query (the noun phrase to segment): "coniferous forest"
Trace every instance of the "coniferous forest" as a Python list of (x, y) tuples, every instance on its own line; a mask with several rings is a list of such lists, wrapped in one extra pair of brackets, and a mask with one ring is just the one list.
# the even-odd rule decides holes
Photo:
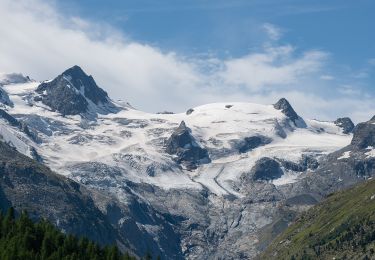
[(72, 235), (67, 235), (63, 233), (46, 220), (41, 220), (35, 223), (31, 220), (26, 212), (22, 212), (19, 217), (15, 217), (14, 209), (10, 208), (6, 214), (0, 213), (0, 259), (9, 260), (28, 259), (32, 260), (35, 259), (42, 260), (49, 259), (53, 260), (58, 259), (74, 260), (78, 259), (87, 260), (125, 260), (136, 259), (128, 254), (122, 254), (116, 246), (111, 246), (101, 247), (97, 244), (85, 238), (78, 238)]

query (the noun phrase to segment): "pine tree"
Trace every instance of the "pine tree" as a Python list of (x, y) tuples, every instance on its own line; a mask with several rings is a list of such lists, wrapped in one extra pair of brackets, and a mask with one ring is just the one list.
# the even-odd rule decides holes
[(26, 212), (22, 212), (18, 219), (16, 219), (14, 209), (10, 208), (5, 216), (0, 212), (0, 259), (11, 260), (27, 259), (34, 260), (56, 259), (73, 260), (79, 259), (86, 260), (118, 260), (123, 259), (127, 260), (136, 259), (128, 254), (121, 254), (116, 246), (109, 246), (102, 248), (97, 244), (85, 238), (78, 239), (74, 236), (64, 234), (50, 223), (43, 219), (36, 223), (33, 223)]

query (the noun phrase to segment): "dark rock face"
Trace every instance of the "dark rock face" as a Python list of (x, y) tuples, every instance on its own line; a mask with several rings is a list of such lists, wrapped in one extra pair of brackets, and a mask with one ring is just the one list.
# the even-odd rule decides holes
[(298, 115), (290, 104), (285, 98), (281, 98), (278, 102), (274, 104), (274, 108), (281, 111), (284, 114), (298, 127), (306, 127), (306, 125), (302, 118), (298, 116)]
[(263, 180), (267, 181), (279, 178), (283, 175), (283, 172), (281, 168), (279, 163), (275, 160), (267, 157), (262, 158), (256, 162), (255, 166), (251, 169), (251, 175), (253, 179), (253, 180), (257, 181), (259, 180), (263, 181)]
[(191, 108), (186, 111), (186, 115), (189, 115), (193, 113), (194, 111), (195, 110)]
[(303, 155), (301, 160), (300, 163), (308, 169), (310, 169), (314, 170), (318, 168), (319, 167), (319, 163), (318, 160), (313, 157), (305, 155)]
[(182, 121), (179, 127), (173, 132), (171, 136), (167, 141), (166, 152), (172, 155), (177, 155), (176, 161), (185, 165), (189, 169), (195, 169), (198, 165), (202, 163), (206, 163), (210, 162), (209, 156), (207, 150), (200, 147), (191, 134), (190, 129), (186, 126), (184, 121)]
[(362, 149), (366, 148), (370, 146), (375, 146), (375, 125), (370, 121), (368, 122), (358, 124), (355, 128), (353, 138), (351, 144), (352, 145), (360, 149)]
[(306, 167), (305, 167), (302, 165), (298, 163), (297, 163), (290, 161), (282, 160), (280, 161), (281, 165), (285, 168), (284, 169), (297, 172), (302, 172), (306, 171)]
[(168, 111), (164, 111), (160, 112), (157, 112), (157, 114), (174, 114), (174, 112)]
[(334, 122), (335, 124), (343, 129), (343, 133), (346, 134), (352, 133), (355, 127), (355, 126), (351, 119), (347, 117), (343, 117), (345, 118), (339, 118)]
[(375, 116), (374, 116), (369, 120), (374, 121), (375, 120)]
[(0, 118), (2, 118), (6, 120), (11, 126), (16, 127), (21, 131), (25, 133), (28, 136), (34, 141), (36, 142), (40, 142), (40, 141), (36, 133), (32, 131), (28, 128), (27, 124), (23, 122), (18, 120), (11, 115), (6, 112), (5, 110), (1, 109), (0, 110)]
[(74, 66), (64, 72), (52, 81), (43, 83), (38, 86), (36, 92), (40, 94), (41, 96), (34, 98), (35, 101), (41, 100), (46, 105), (50, 107), (55, 111), (57, 111), (64, 115), (74, 115), (88, 113), (89, 101), (96, 105), (107, 105), (113, 108), (115, 107), (110, 101), (106, 92), (97, 86), (92, 76), (87, 76), (80, 67)]
[(264, 136), (259, 135), (259, 136), (246, 137), (243, 142), (239, 145), (238, 149), (240, 153), (245, 153), (254, 149), (260, 146), (262, 146), (268, 144), (272, 142), (272, 139)]
[(299, 118), (298, 114), (295, 112), (293, 108), (290, 104), (285, 98), (281, 98), (278, 102), (274, 104), (274, 108), (278, 110), (280, 110), (289, 118), (293, 121), (293, 122)]
[(275, 124), (275, 133), (280, 137), (284, 139), (288, 136), (287, 135), (284, 129), (276, 119)]
[(305, 155), (303, 155), (300, 161), (297, 163), (291, 161), (283, 160), (279, 160), (282, 166), (287, 170), (289, 170), (297, 172), (303, 172), (309, 169), (314, 170), (319, 167), (319, 163), (315, 158)]
[(13, 103), (9, 98), (8, 94), (1, 88), (1, 84), (0, 87), (0, 105), (2, 104), (13, 107)]
[(18, 127), (20, 126), (20, 124), (18, 120), (6, 112), (5, 110), (1, 109), (0, 110), (0, 117), (6, 120), (11, 126)]

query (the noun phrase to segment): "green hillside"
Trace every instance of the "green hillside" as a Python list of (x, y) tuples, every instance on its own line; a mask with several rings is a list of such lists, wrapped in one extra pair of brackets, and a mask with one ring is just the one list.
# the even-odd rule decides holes
[(344, 191), (338, 192), (331, 195), (325, 200), (302, 215), (284, 232), (273, 242), (259, 258), (262, 259), (367, 259), (375, 259), (375, 180), (371, 180)]

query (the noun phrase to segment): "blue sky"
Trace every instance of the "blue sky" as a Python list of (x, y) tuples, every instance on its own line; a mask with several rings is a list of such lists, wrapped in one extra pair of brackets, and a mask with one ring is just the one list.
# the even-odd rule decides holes
[(375, 57), (375, 35), (373, 28), (375, 21), (375, 1), (369, 0), (327, 0), (323, 1), (293, 0), (235, 0), (231, 1), (213, 0), (161, 0), (157, 1), (145, 0), (130, 1), (104, 0), (66, 0), (56, 2), (61, 7), (67, 11), (91, 20), (106, 22), (120, 29), (128, 36), (135, 40), (152, 44), (164, 49), (173, 50), (190, 54), (212, 52), (221, 55), (243, 55), (262, 44), (266, 36), (261, 33), (260, 26), (265, 23), (270, 23), (280, 27), (283, 33), (283, 41), (297, 45), (302, 49), (312, 48), (325, 50), (334, 54), (336, 62), (346, 64), (359, 69), (364, 66), (368, 59)]
[(190, 107), (210, 102), (245, 101), (270, 104), (282, 96), (286, 96), (303, 116), (332, 120), (339, 116), (350, 116), (357, 121), (365, 120), (375, 113), (374, 99), (375, 95), (375, 36), (373, 32), (375, 1), (367, 0), (348, 1), (344, 0), (311, 1), (281, 0), (234, 0), (230, 1), (216, 0), (139, 0), (135, 1), (63, 0), (22, 0), (16, 1), (0, 0), (2, 9), (0, 30), (6, 42), (0, 46), (0, 71), (20, 71), (39, 80), (54, 77), (70, 65), (79, 64), (115, 99), (121, 98), (144, 110), (152, 112), (163, 110), (183, 111)]

